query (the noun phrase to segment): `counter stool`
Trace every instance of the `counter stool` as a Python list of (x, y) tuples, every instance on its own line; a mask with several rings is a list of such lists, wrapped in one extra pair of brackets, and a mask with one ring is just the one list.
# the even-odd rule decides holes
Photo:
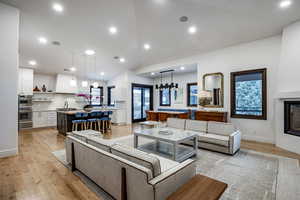
[(75, 114), (75, 118), (79, 118), (78, 119), (72, 120), (72, 131), (78, 131), (78, 125), (81, 125), (81, 130), (86, 130), (87, 128), (87, 123), (86, 125), (87, 120), (81, 118), (86, 118), (88, 115), (88, 113), (77, 113)]
[(88, 129), (97, 130), (97, 124), (98, 126), (98, 131), (101, 132), (101, 125), (99, 117), (100, 118), (102, 114), (102, 112), (94, 112), (90, 113), (90, 116), (95, 118), (87, 119), (87, 127)]
[(102, 113), (102, 117), (100, 118), (99, 119), (101, 123), (103, 132), (106, 132), (107, 130), (111, 130), (111, 118), (108, 116), (112, 115), (112, 111), (107, 111)]

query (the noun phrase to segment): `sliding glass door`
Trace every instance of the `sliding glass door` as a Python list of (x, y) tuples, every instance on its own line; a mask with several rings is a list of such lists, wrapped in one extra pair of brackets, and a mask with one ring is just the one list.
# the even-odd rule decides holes
[(146, 121), (146, 111), (148, 110), (152, 110), (153, 108), (153, 87), (154, 86), (150, 85), (132, 84), (132, 122)]

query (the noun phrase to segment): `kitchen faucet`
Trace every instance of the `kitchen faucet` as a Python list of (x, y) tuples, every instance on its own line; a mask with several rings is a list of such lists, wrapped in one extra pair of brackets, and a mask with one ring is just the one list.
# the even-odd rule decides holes
[(68, 101), (65, 101), (64, 106), (65, 109), (68, 109), (69, 108), (69, 104)]

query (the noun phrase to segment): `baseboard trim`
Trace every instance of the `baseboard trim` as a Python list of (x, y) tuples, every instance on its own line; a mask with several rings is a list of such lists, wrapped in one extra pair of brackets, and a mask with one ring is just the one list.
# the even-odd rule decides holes
[(266, 143), (275, 144), (275, 141), (269, 138), (259, 137), (254, 136), (242, 135), (242, 139), (245, 140), (259, 142)]
[(14, 156), (18, 154), (18, 149), (16, 148), (12, 148), (14, 149), (9, 149), (1, 151), (0, 152), (0, 158), (9, 157), (10, 156)]

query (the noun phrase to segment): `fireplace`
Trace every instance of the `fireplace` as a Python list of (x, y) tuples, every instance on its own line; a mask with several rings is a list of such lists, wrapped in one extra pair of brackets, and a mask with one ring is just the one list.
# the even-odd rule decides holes
[(284, 132), (287, 134), (295, 135), (300, 137), (300, 101), (285, 101), (284, 104)]

